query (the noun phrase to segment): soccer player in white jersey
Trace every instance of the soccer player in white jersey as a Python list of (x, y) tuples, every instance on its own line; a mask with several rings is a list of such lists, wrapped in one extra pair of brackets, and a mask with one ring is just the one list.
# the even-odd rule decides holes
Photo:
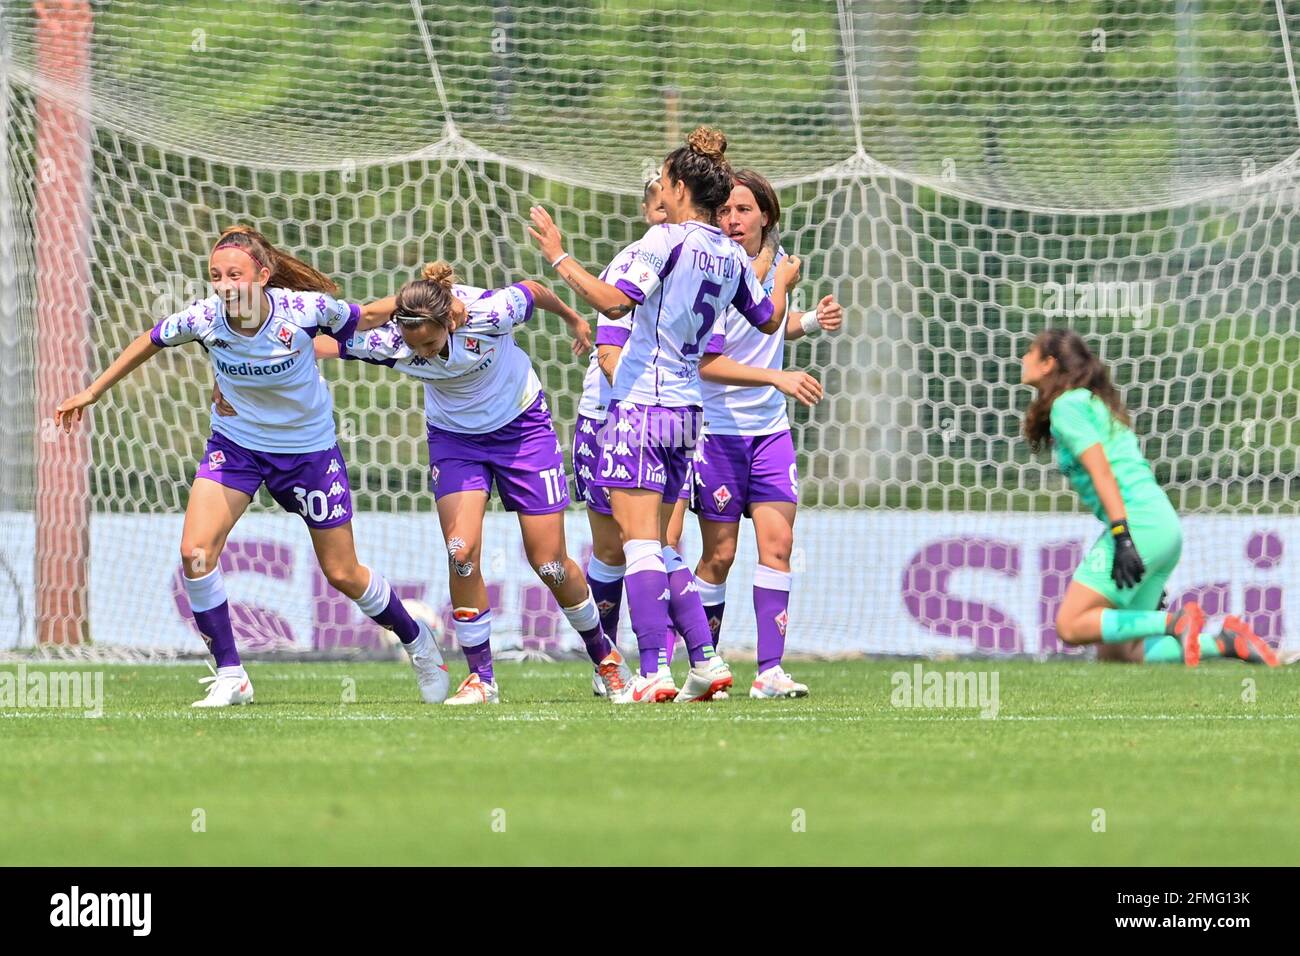
[[(786, 395), (811, 406), (821, 395), (817, 381), (805, 371), (783, 370), (784, 344), (819, 330), (838, 331), (842, 321), (842, 308), (829, 294), (809, 313), (790, 310), (783, 334), (765, 336), (753, 329), (735, 309), (727, 309), (724, 331), (705, 345), (705, 353), (719, 356), (702, 369), (705, 430), (693, 462), (691, 506), (699, 518), (703, 555), (694, 572), (716, 646), (723, 616), (727, 578), (735, 557), (741, 517), (753, 520), (759, 558), (752, 587), (757, 633), (758, 674), (749, 691), (754, 699), (806, 697), (808, 686), (793, 680), (782, 668), (791, 584), (790, 556), (798, 497), (797, 461), (786, 406)], [(775, 190), (765, 178), (749, 169), (736, 172), (731, 194), (718, 211), (719, 226), (753, 258), (775, 236), (781, 211)], [(784, 250), (777, 249), (775, 263), (785, 258)]]
[[(602, 627), (609, 640), (617, 647), (617, 633), (622, 602), (624, 564), (621, 534), (611, 512), (607, 490), (592, 484), (598, 457), (599, 442), (597, 437), (606, 417), (612, 373), (622, 348), (611, 344), (604, 350), (606, 370), (602, 370), (597, 350), (592, 352), (584, 379), (572, 444), (572, 462), (577, 495), (585, 504), (592, 536), (593, 548), (586, 574), (601, 615)], [(641, 206), (643, 220), (648, 227), (668, 221), (657, 174), (644, 184)], [(670, 523), (669, 541), (679, 540), (684, 521), (685, 503), (689, 490), (689, 481), (681, 489), (681, 499)], [(632, 249), (627, 249), (601, 273), (600, 280), (606, 281), (612, 270), (621, 267), (624, 258), (633, 255)], [(597, 696), (606, 696), (606, 687), (598, 672), (593, 674), (593, 693)], [(630, 314), (608, 322), (630, 330)], [(666, 638), (668, 649), (672, 647), (677, 637), (670, 627)]]
[[(494, 484), (506, 510), (517, 512), (527, 558), (581, 638), (609, 694), (620, 692), (632, 676), (621, 656), (602, 631), (597, 607), (582, 571), (566, 552), (563, 513), (570, 502), (561, 445), (552, 425), (544, 393), (527, 353), (513, 341), (513, 328), (530, 320), (535, 307), (562, 316), (574, 337), (575, 354), (591, 349), (590, 325), (540, 283), (528, 279), (493, 291), (455, 283), (451, 267), (442, 262), (427, 264), (420, 279), (406, 283), (398, 293), (393, 320), (378, 329), (343, 340), (341, 355), (396, 369), (424, 382), (431, 480), (449, 559), (455, 636), (467, 658), (469, 673), (447, 705), (499, 703), (490, 643), (491, 613), (481, 569), (482, 526), (489, 495)], [(335, 342), (318, 340), (318, 355), (341, 354)]]
[(263, 236), (245, 226), (224, 230), (210, 255), (209, 275), (216, 294), (164, 319), (136, 338), (89, 388), (61, 402), (55, 414), (66, 431), (119, 380), (165, 348), (198, 341), (211, 360), (221, 393), (240, 411), (238, 418), (211, 417), (212, 430), (187, 503), (181, 546), (184, 586), (196, 626), (217, 663), (206, 695), (195, 707), (220, 707), (251, 702), (254, 690), (236, 649), (219, 560), (229, 533), (263, 483), (283, 509), (300, 515), (308, 527), (321, 569), (331, 585), (351, 598), (376, 623), (395, 632), (408, 651), (424, 701), (437, 704), (447, 697), (450, 679), (430, 629), (412, 618), (382, 575), (358, 563), (354, 543), (349, 479), (335, 435), (331, 395), (318, 371), (312, 340), (321, 332), (343, 338), (381, 323), (395, 306), (391, 297), (362, 307), (337, 300), (334, 282), (308, 265), (276, 249)]
[[(617, 319), (631, 312), (631, 330), (600, 323), (596, 344), (608, 355), (610, 346), (622, 347), (610, 392), (610, 406), (600, 434), (600, 460), (594, 483), (609, 490), (611, 509), (622, 535), (629, 609), (638, 644), (640, 671), (623, 692), (610, 697), (616, 703), (704, 700), (732, 684), (730, 670), (714, 652), (692, 571), (666, 541), (666, 528), (686, 475), (700, 426), (700, 362), (703, 344), (721, 328), (722, 311), (731, 304), (768, 335), (783, 326), (786, 291), (798, 273), (798, 260), (790, 257), (776, 273), (777, 305), (764, 293), (743, 250), (715, 226), (716, 210), (731, 193), (731, 170), (724, 158), (726, 140), (719, 131), (701, 127), (665, 159), (659, 179), (670, 222), (650, 228), (635, 245), (635, 254), (612, 271), (613, 285), (596, 279), (563, 251), (563, 236), (544, 209), (533, 206), (531, 235), (562, 278), (606, 318)], [(660, 667), (669, 617), (686, 642), (692, 668), (679, 692), (667, 665)]]

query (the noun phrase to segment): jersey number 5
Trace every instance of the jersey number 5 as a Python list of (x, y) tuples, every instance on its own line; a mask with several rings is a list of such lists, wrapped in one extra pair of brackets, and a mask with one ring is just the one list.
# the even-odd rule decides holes
[[(685, 343), (682, 350), (683, 355), (697, 355), (701, 346), (711, 334), (716, 319), (717, 309), (717, 300), (721, 290), (721, 285), (704, 279), (701, 284), (691, 310), (703, 320), (694, 343)], [(713, 299), (712, 304), (708, 299)]]

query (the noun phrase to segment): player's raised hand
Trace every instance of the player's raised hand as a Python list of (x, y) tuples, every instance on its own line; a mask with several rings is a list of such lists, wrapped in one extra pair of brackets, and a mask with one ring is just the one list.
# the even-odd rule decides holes
[(802, 404), (810, 407), (816, 404), (821, 400), (823, 393), (822, 387), (815, 377), (806, 372), (794, 370), (786, 370), (778, 373), (776, 387), (785, 394), (794, 398)]
[(843, 309), (835, 300), (833, 295), (827, 295), (818, 302), (815, 313), (819, 327), (824, 331), (831, 332), (838, 331), (842, 325)]
[(64, 400), (56, 408), (56, 423), (63, 428), (65, 432), (70, 432), (73, 424), (82, 420), (83, 410), (96, 402), (97, 398), (90, 389), (86, 389), (73, 396)]
[(776, 266), (775, 280), (783, 285), (788, 292), (798, 281), (802, 261), (796, 256), (787, 256)]
[(546, 210), (539, 206), (531, 206), (530, 211), (530, 217), (533, 224), (528, 230), (548, 263), (553, 262), (563, 254), (563, 237), (560, 231)]

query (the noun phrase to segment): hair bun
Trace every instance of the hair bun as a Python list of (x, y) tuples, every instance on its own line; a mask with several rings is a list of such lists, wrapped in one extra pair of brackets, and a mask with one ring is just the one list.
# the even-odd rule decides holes
[(727, 145), (727, 140), (724, 134), (716, 128), (705, 126), (700, 126), (690, 133), (687, 139), (687, 144), (690, 149), (717, 162), (723, 161)]
[(421, 274), (423, 279), (432, 281), (449, 289), (454, 284), (455, 278), (452, 266), (446, 262), (441, 260), (428, 263), (423, 267)]

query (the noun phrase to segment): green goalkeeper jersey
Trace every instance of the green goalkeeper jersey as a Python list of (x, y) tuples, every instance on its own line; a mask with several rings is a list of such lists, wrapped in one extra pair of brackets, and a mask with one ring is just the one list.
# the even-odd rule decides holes
[(1132, 430), (1116, 420), (1104, 402), (1087, 388), (1067, 390), (1055, 399), (1050, 412), (1050, 431), (1055, 448), (1058, 466), (1087, 507), (1103, 522), (1109, 521), (1100, 502), (1091, 477), (1079, 461), (1079, 455), (1094, 445), (1101, 444), (1118, 485), (1128, 517), (1145, 506), (1158, 505), (1168, 508), (1168, 500), (1159, 486)]

